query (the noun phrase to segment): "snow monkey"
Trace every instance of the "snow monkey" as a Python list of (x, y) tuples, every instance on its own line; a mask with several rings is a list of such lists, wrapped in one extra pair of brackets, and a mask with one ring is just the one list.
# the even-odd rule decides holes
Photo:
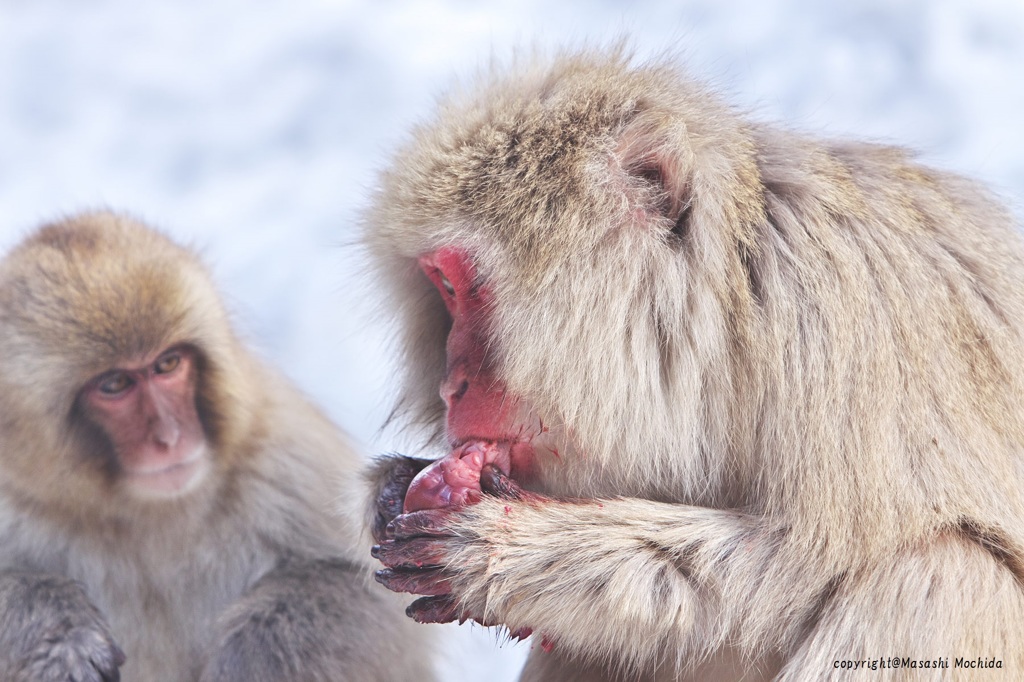
[(449, 453), (433, 463), (397, 456), (380, 460), (371, 473), (378, 580), (393, 590), (421, 595), (407, 612), (420, 623), (471, 619), (536, 641), (522, 677), (528, 680), (847, 679), (847, 661), (876, 661), (878, 680), (907, 674), (878, 663), (880, 656), (948, 662), (951, 677), (970, 673), (954, 664), (995, 658), (1012, 677), (1024, 672), (1024, 245), (1008, 212), (971, 181), (922, 166), (902, 149), (872, 144), (820, 140), (745, 119), (670, 62), (642, 64), (620, 53), (583, 52), (492, 70), (477, 89), (452, 94), (394, 158), (368, 216), (366, 242), (400, 320), (406, 379), (397, 414), (434, 432)]
[(419, 635), (390, 594), (372, 581), (372, 564), (352, 524), (335, 517), (339, 480), (357, 479), (360, 460), (333, 425), (296, 390), (239, 344), (210, 278), (196, 255), (124, 216), (95, 212), (45, 226), (12, 250), (0, 264), (0, 679), (21, 682), (61, 682), (296, 681), (429, 679)]

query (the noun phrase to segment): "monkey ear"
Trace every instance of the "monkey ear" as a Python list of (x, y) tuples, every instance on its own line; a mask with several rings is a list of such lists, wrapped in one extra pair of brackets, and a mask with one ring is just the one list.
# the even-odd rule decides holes
[(686, 149), (681, 149), (678, 140), (686, 137), (672, 135), (673, 130), (663, 127), (659, 130), (636, 127), (626, 130), (620, 138), (617, 153), (620, 166), (627, 173), (629, 186), (639, 188), (639, 200), (644, 204), (645, 212), (659, 218), (658, 223), (669, 226), (670, 234), (677, 239), (683, 239), (688, 233), (692, 202), (691, 164), (686, 159), (692, 156)]

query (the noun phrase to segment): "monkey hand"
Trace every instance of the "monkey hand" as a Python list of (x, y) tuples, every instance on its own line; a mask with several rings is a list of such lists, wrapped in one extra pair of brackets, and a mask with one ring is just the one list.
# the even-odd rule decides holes
[(406, 494), (413, 479), (424, 469), (431, 464), (432, 460), (416, 458), (400, 455), (390, 455), (377, 458), (368, 475), (373, 499), (372, 519), (370, 523), (372, 535), (376, 543), (386, 540), (386, 526), (402, 513)]
[[(655, 659), (666, 650), (685, 650), (710, 633), (724, 637), (723, 603), (734, 594), (724, 587), (740, 570), (760, 571), (778, 555), (780, 532), (763, 529), (761, 518), (740, 512), (630, 498), (563, 500), (525, 491), (493, 467), (483, 467), (481, 481), (482, 494), (476, 504), (420, 510), (396, 517), (386, 528), (386, 538), (372, 552), (386, 567), (376, 573), (377, 580), (393, 591), (424, 595), (409, 606), (406, 613), (420, 623), (474, 620), (484, 625), (503, 625), (515, 636), (538, 633), (541, 648), (556, 647), (562, 654), (597, 661), (614, 659), (638, 664)], [(624, 647), (622, 634), (639, 630), (646, 636)], [(738, 601), (727, 606), (740, 612), (750, 604)]]
[(31, 573), (14, 572), (0, 575), (0, 670), (11, 670), (9, 679), (27, 682), (119, 682), (119, 669), (127, 657), (115, 642), (102, 615), (90, 601), (78, 583), (61, 577)]
[(411, 604), (406, 611), (409, 616), (420, 623), (440, 623), (473, 620), (485, 626), (508, 625), (513, 637), (522, 638), (531, 634), (532, 629), (523, 623), (509, 624), (488, 604), (487, 593), (503, 580), (501, 566), (504, 560), (513, 558), (497, 551), (514, 549), (513, 530), (517, 508), (539, 506), (551, 501), (538, 494), (527, 492), (495, 466), (485, 465), (481, 472), (481, 489), (485, 495), (472, 505), (421, 510), (399, 515), (385, 525), (382, 541), (371, 552), (387, 567), (375, 573), (377, 580), (393, 591), (425, 595)]

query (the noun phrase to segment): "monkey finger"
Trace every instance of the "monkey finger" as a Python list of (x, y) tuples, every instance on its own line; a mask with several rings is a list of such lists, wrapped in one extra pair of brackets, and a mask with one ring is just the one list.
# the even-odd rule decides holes
[(449, 510), (432, 509), (417, 511), (400, 515), (386, 525), (386, 537), (393, 539), (403, 539), (423, 536), (436, 537), (444, 537), (450, 535), (448, 520), (451, 514)]
[(480, 482), (481, 488), (485, 493), (507, 499), (522, 499), (522, 489), (515, 481), (503, 473), (500, 468), (492, 464), (486, 464), (481, 471)]
[(466, 619), (462, 615), (456, 599), (450, 595), (422, 597), (413, 602), (406, 610), (406, 615), (420, 623), (436, 623), (440, 624), (458, 621), (462, 622)]
[(394, 541), (390, 540), (374, 546), (371, 550), (371, 555), (386, 566), (392, 568), (412, 568), (416, 569), (444, 564), (447, 556), (446, 543), (441, 539), (420, 537), (407, 540)]
[(451, 590), (450, 577), (443, 569), (435, 568), (416, 570), (384, 568), (375, 573), (375, 580), (392, 591), (431, 596), (438, 596), (450, 594)]

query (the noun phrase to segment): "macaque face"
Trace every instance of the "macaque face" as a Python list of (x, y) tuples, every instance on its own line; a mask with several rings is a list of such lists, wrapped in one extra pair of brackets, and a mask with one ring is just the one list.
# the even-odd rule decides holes
[(150, 498), (170, 498), (194, 489), (204, 477), (210, 465), (205, 433), (196, 408), (197, 365), (194, 351), (184, 347), (172, 347), (144, 360), (111, 369), (95, 377), (86, 384), (81, 396), (86, 413), (104, 432), (113, 446), (119, 477), (133, 493)]
[(405, 511), (469, 504), (480, 498), (480, 470), (489, 463), (520, 482), (529, 482), (534, 469), (536, 438), (547, 431), (523, 400), (511, 394), (496, 373), (487, 335), (492, 298), (485, 281), (480, 278), (469, 254), (458, 248), (443, 248), (420, 258), (421, 268), (442, 296), (452, 322), (447, 341), (447, 369), (439, 391), (446, 405), (446, 433), (451, 453), (422, 471), (411, 484), (405, 500)]

